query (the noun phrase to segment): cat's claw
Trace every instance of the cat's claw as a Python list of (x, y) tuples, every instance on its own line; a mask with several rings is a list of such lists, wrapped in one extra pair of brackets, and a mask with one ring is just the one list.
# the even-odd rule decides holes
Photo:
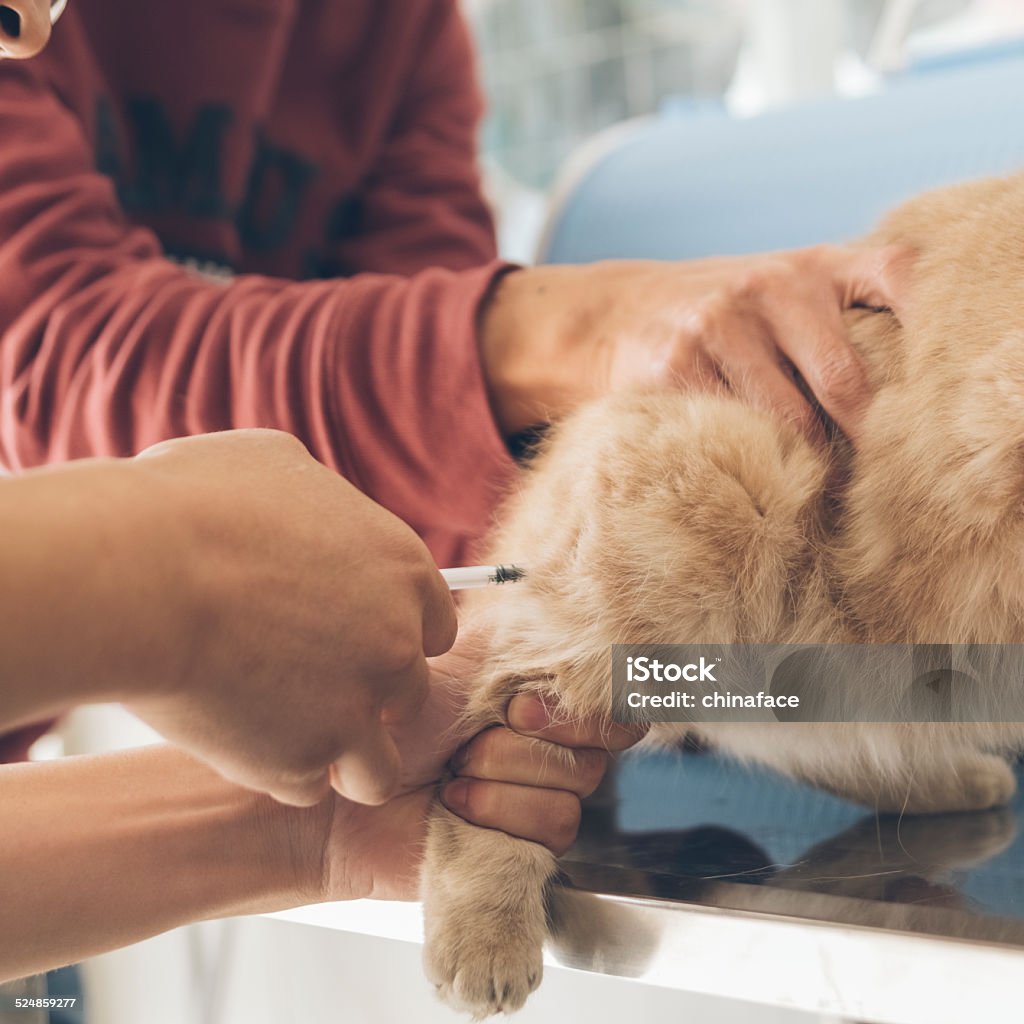
[(441, 999), (454, 1009), (471, 1014), (476, 1021), (496, 1014), (513, 1012), (521, 1008), (530, 994), (537, 988), (542, 977), (543, 965), (540, 947), (534, 942), (509, 940), (506, 935), (503, 942), (484, 943), (471, 950), (442, 942), (429, 942), (425, 952), (425, 966), (428, 977), (434, 984)]

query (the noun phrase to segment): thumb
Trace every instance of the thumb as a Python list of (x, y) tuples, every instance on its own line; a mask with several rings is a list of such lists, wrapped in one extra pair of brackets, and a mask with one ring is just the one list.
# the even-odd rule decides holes
[(401, 778), (401, 760), (398, 748), (391, 736), (379, 720), (368, 724), (366, 732), (347, 750), (335, 760), (330, 769), (330, 785), (339, 795), (356, 803), (374, 806), (388, 802), (399, 790)]
[(458, 623), (454, 599), (446, 582), (438, 570), (431, 575), (424, 601), (422, 621), (423, 652), (429, 657), (439, 656), (450, 650), (454, 643), (458, 632)]
[(475, 664), (462, 653), (463, 641), (460, 637), (458, 648), (446, 655), (433, 660), (427, 698), (415, 718), (388, 724), (388, 728), (401, 753), (403, 787), (417, 787), (441, 778), (445, 766), (458, 747), (479, 728), (463, 718), (470, 695), (476, 688)]
[(330, 791), (330, 783), (327, 771), (321, 769), (305, 779), (283, 781), (277, 780), (267, 789), (270, 796), (280, 803), (297, 807), (311, 807), (319, 804)]

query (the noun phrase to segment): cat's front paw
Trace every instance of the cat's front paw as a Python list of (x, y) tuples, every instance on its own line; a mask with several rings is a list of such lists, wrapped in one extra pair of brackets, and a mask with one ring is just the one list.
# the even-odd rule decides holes
[(902, 797), (896, 791), (889, 805), (880, 809), (897, 813), (926, 814), (988, 810), (1005, 805), (1012, 797), (1016, 789), (1015, 774), (1005, 760), (995, 755), (980, 755), (951, 763), (941, 771), (915, 778)]
[(959, 801), (959, 806), (952, 806), (947, 809), (969, 811), (989, 809), (1002, 806), (1009, 802), (1016, 790), (1016, 778), (1009, 764), (1000, 757), (993, 755), (989, 755), (967, 764), (958, 773), (956, 796)]
[(469, 1013), (478, 1020), (500, 1013), (509, 1013), (521, 1008), (532, 991), (537, 988), (542, 976), (542, 936), (510, 931), (508, 927), (474, 928), (467, 930), (465, 922), (460, 926), (443, 923), (433, 935), (428, 934), (424, 956), (426, 973), (442, 1000), (455, 1009)]

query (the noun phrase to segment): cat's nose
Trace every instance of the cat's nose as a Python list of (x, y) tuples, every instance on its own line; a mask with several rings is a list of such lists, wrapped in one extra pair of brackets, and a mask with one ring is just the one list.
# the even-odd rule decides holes
[(31, 57), (40, 52), (49, 40), (51, 28), (50, 0), (0, 0), (0, 57), (20, 59)]

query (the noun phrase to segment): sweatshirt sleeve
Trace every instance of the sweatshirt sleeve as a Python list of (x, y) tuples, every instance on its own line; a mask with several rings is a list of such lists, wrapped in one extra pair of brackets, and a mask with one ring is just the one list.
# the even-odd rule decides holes
[(467, 271), (426, 270), (409, 278), (368, 273), (350, 280), (301, 283), (248, 275), (216, 284), (166, 260), (154, 235), (125, 221), (110, 182), (92, 169), (90, 149), (78, 123), (31, 73), (4, 68), (0, 92), (0, 459), (15, 468), (97, 454), (128, 455), (164, 438), (237, 427), (274, 427), (297, 435), (320, 461), (338, 470), (421, 532), (441, 560), (457, 548), (452, 537), (476, 537), (486, 528), (495, 499), (512, 474), (512, 463), (494, 423), (477, 353), (475, 321), (479, 304), (505, 266), (494, 262)]
[(334, 255), (343, 272), (380, 270), (408, 275), (428, 265), (461, 269), (478, 265), (494, 257), (495, 243), (492, 219), (483, 197), (476, 156), (476, 138), (484, 105), (478, 89), (472, 44), (457, 0), (433, 0), (417, 33), (416, 61), (401, 82), (401, 99), (390, 132), (366, 181), (355, 216), (357, 230), (340, 242)]

